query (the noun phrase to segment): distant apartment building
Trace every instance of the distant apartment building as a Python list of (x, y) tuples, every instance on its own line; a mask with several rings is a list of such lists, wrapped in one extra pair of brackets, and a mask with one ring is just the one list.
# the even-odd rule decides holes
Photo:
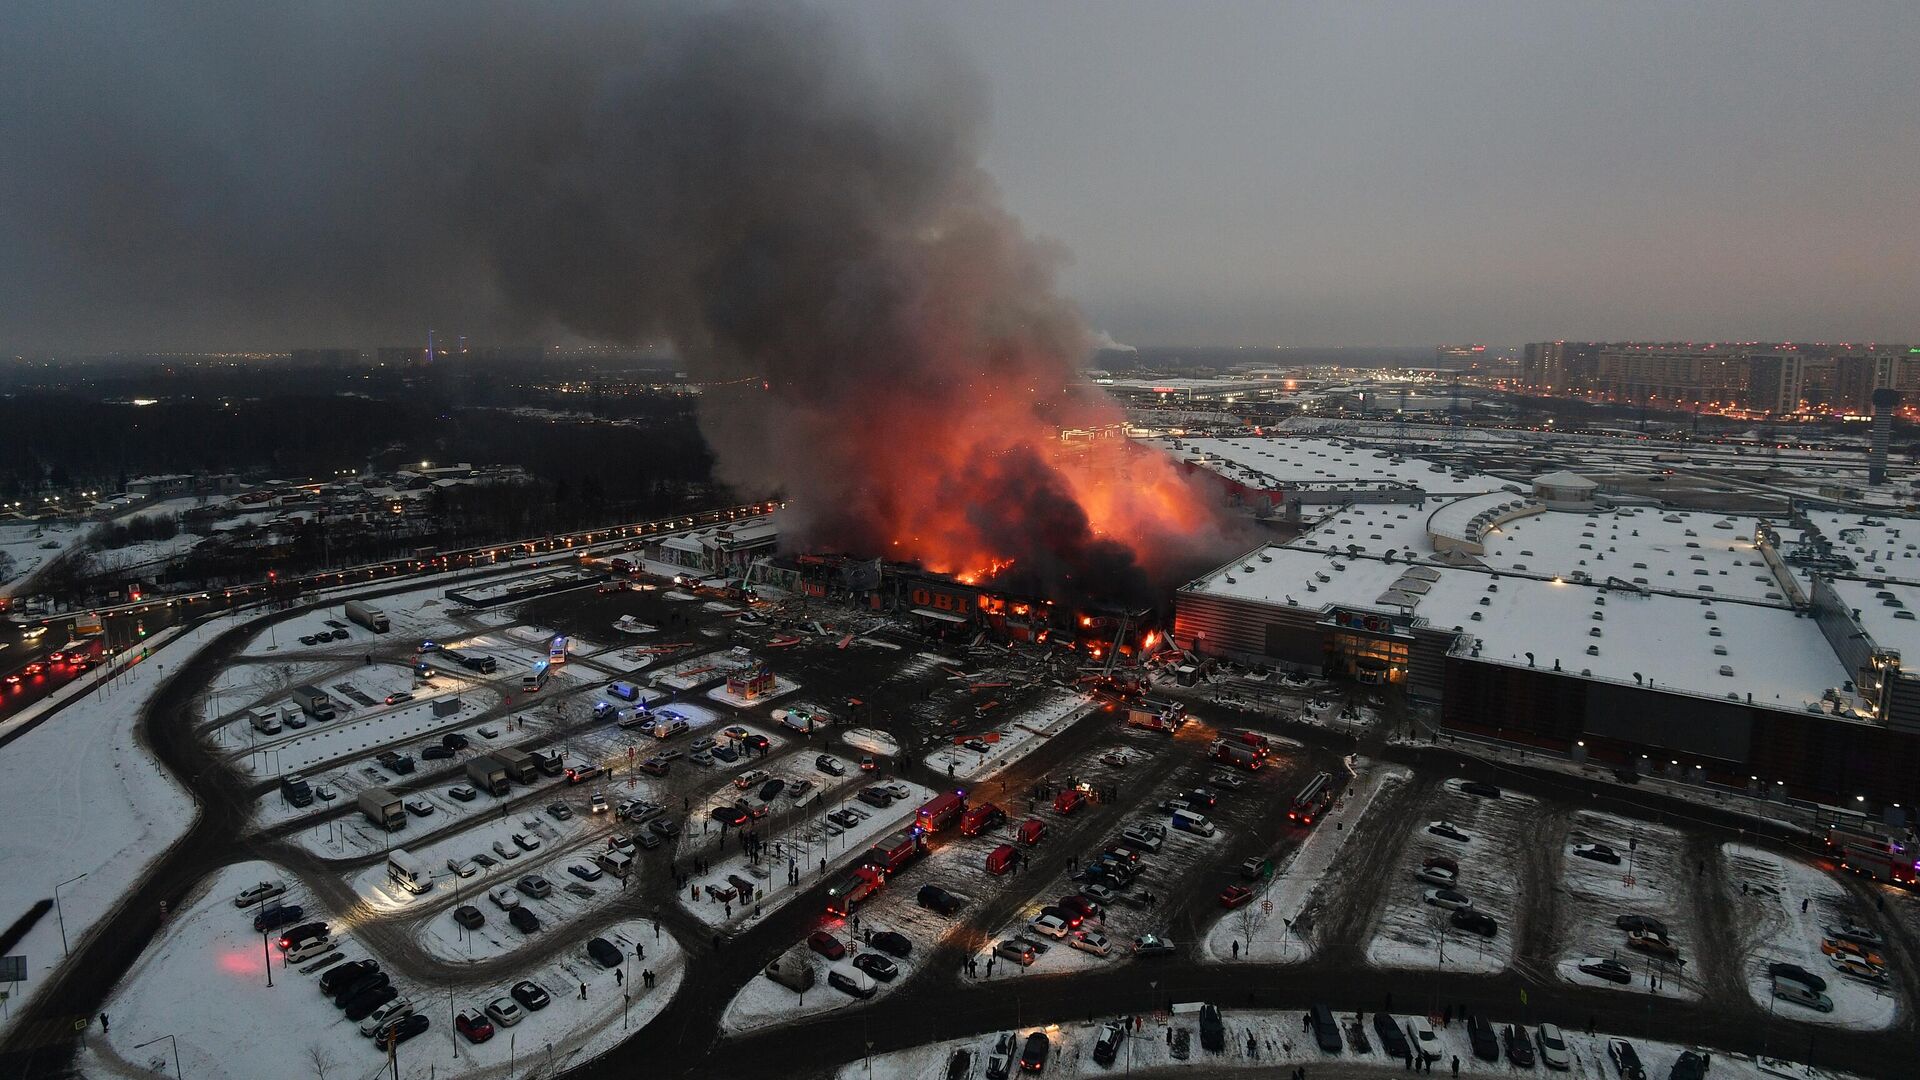
[(1748, 408), (1771, 413), (1790, 413), (1797, 410), (1806, 394), (1807, 367), (1820, 364), (1792, 351), (1757, 353), (1748, 357), (1749, 373)]
[(1521, 361), (1521, 384), (1528, 389), (1554, 393), (1593, 390), (1597, 371), (1597, 355), (1601, 346), (1595, 343), (1555, 341), (1531, 343), (1524, 346)]
[(1620, 400), (1638, 402), (1661, 401), (1685, 405), (1745, 404), (1750, 382), (1750, 350), (1736, 345), (1611, 344), (1600, 347), (1597, 358), (1598, 388)]

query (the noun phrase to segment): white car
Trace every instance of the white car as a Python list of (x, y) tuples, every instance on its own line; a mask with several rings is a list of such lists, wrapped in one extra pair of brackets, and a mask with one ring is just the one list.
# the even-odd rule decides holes
[(595, 814), (604, 813), (609, 810), (609, 802), (604, 792), (595, 792), (590, 799), (590, 812)]
[(520, 905), (519, 897), (515, 889), (510, 886), (501, 886), (488, 891), (488, 897), (495, 905), (503, 910), (510, 910)]
[(364, 1019), (359, 1029), (363, 1036), (374, 1037), (381, 1028), (414, 1012), (413, 1004), (405, 998), (397, 998), (377, 1008)]
[(239, 893), (235, 898), (235, 907), (245, 908), (284, 894), (286, 890), (284, 882), (277, 880), (261, 882)]
[(510, 997), (503, 996), (493, 999), (486, 1007), (485, 1012), (497, 1027), (509, 1027), (517, 1024), (524, 1018), (525, 1014), (519, 1003)]
[(492, 845), (492, 850), (501, 858), (505, 860), (513, 860), (518, 858), (520, 853), (517, 848), (503, 841), (495, 841)]
[(1111, 951), (1111, 944), (1103, 933), (1091, 930), (1081, 930), (1076, 932), (1069, 941), (1069, 947), (1101, 957), (1107, 957)]
[(542, 846), (539, 837), (515, 832), (512, 836), (513, 843), (522, 850), (530, 852), (537, 850)]
[(1461, 910), (1472, 908), (1471, 900), (1463, 894), (1451, 889), (1439, 888), (1425, 890), (1424, 899), (1426, 903), (1449, 910)]
[(1419, 869), (1415, 874), (1417, 879), (1430, 884), (1442, 887), (1451, 887), (1457, 883), (1457, 878), (1453, 871), (1437, 866), (1430, 866)]
[(1415, 1017), (1409, 1020), (1407, 1029), (1415, 1053), (1430, 1061), (1438, 1061), (1442, 1056), (1442, 1045), (1430, 1023), (1424, 1017)]
[(1541, 1061), (1547, 1068), (1559, 1071), (1567, 1071), (1570, 1067), (1570, 1054), (1560, 1029), (1554, 1024), (1541, 1024), (1536, 1030), (1536, 1043)]
[(1043, 915), (1032, 921), (1029, 927), (1036, 932), (1057, 940), (1065, 938), (1069, 935), (1069, 928), (1065, 922), (1056, 916), (1052, 915)]
[(456, 858), (449, 858), (446, 864), (450, 872), (461, 878), (473, 877), (479, 870), (474, 863)]

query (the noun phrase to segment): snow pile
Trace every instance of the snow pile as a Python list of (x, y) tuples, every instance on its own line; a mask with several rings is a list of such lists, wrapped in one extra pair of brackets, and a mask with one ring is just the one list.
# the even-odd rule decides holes
[(897, 756), (900, 752), (900, 745), (890, 734), (869, 728), (854, 728), (844, 731), (841, 737), (846, 744), (870, 754), (885, 756)]

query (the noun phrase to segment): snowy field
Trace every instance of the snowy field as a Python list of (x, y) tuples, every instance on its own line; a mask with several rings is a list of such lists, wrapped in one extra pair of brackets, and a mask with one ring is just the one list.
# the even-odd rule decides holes
[[(1741, 936), (1747, 959), (1744, 981), (1755, 1004), (1797, 1020), (1852, 1029), (1885, 1029), (1895, 1025), (1902, 1010), (1893, 984), (1867, 981), (1839, 972), (1821, 950), (1825, 926), (1861, 921), (1861, 914), (1851, 895), (1833, 878), (1816, 867), (1748, 846), (1728, 844), (1722, 850), (1730, 875), (1744, 887), (1734, 901), (1741, 916), (1733, 922)], [(1768, 965), (1777, 962), (1793, 963), (1823, 978), (1834, 1010), (1825, 1014), (1790, 1001), (1774, 1001)]]
[[(185, 1076), (226, 1080), (317, 1075), (316, 1062), (325, 1061), (329, 1076), (367, 1077), (381, 1072), (383, 1054), (315, 988), (320, 974), (281, 967), (276, 955), (272, 990), (266, 987), (265, 959), (250, 921), (253, 909), (237, 910), (231, 899), (237, 891), (264, 878), (283, 876), (266, 863), (230, 865), (210, 880), (206, 891), (169, 925), (119, 984), (105, 1009), (114, 1019), (110, 1035), (91, 1038), (82, 1062), (89, 1074), (133, 1074), (160, 1060), (172, 1074), (166, 1045), (133, 1049), (138, 1044), (173, 1034)], [(456, 1035), (447, 1017), (449, 988), (396, 977), (395, 985), (433, 1021), (431, 1028), (399, 1047), (403, 1076), (496, 1076), (522, 1076), (549, 1064), (563, 1068), (612, 1046), (652, 1019), (676, 992), (686, 965), (670, 935), (658, 935), (647, 920), (628, 920), (598, 932), (629, 956), (643, 946), (647, 956), (624, 964), (625, 987), (580, 949), (571, 949), (522, 975), (550, 992), (552, 1003), (477, 1046)], [(477, 1008), (508, 991), (510, 981), (451, 987), (453, 1008)], [(343, 962), (363, 958), (367, 952), (342, 937)], [(659, 974), (656, 987), (644, 990), (637, 975), (643, 966)], [(296, 886), (288, 896), (324, 918)]]
[[(1448, 780), (1431, 804), (1432, 820), (1448, 820), (1471, 838), (1466, 844), (1429, 833), (1427, 820), (1416, 823), (1402, 862), (1387, 871), (1387, 899), (1368, 950), (1368, 959), (1379, 966), (1486, 973), (1503, 970), (1511, 963), (1514, 951), (1514, 920), (1520, 904), (1521, 852), (1535, 840), (1534, 799), (1510, 792), (1495, 800), (1462, 793), (1458, 780)], [(1448, 910), (1425, 901), (1425, 894), (1435, 886), (1414, 876), (1427, 858), (1436, 856), (1457, 859), (1461, 873), (1455, 889), (1469, 898), (1474, 909), (1495, 917), (1500, 927), (1492, 939), (1453, 927)]]
[[(1303, 911), (1357, 826), (1382, 794), (1390, 804), (1394, 792), (1412, 776), (1403, 768), (1378, 766), (1363, 759), (1355, 763), (1355, 773), (1338, 802), (1279, 866), (1265, 886), (1255, 886), (1256, 896), (1238, 911), (1222, 915), (1203, 941), (1203, 954), (1214, 962), (1235, 960), (1234, 942), (1239, 944), (1237, 959), (1270, 963), (1304, 960), (1311, 956), (1313, 943), (1289, 932), (1282, 920)], [(1271, 902), (1273, 915), (1267, 915), (1262, 906), (1263, 901)]]
[[(68, 943), (75, 946), (166, 850), (187, 831), (199, 815), (194, 799), (174, 782), (135, 735), (139, 716), (169, 671), (236, 621), (225, 617), (177, 635), (145, 661), (124, 669), (112, 681), (80, 697), (5, 748), (6, 784), (0, 784), (0, 818), (8, 823), (0, 842), (0, 909), (17, 918), (61, 883), (59, 898)], [(58, 921), (50, 911), (10, 951), (27, 956), (27, 979), (16, 992), (29, 998), (63, 957)]]
[[(1683, 961), (1691, 961), (1695, 955), (1681, 833), (1661, 826), (1591, 811), (1575, 814), (1565, 841), (1562, 918), (1571, 920), (1573, 932), (1556, 966), (1560, 978), (1586, 986), (1625, 988), (1577, 969), (1583, 957), (1615, 958), (1633, 971), (1633, 992), (1646, 993), (1658, 975), (1654, 994), (1691, 1000), (1700, 998), (1703, 988), (1683, 964), (1677, 974), (1672, 963), (1650, 966), (1648, 956), (1628, 948), (1626, 932), (1617, 926), (1616, 919), (1634, 914), (1659, 918)], [(1576, 844), (1603, 843), (1625, 858), (1633, 846), (1631, 866), (1599, 862), (1572, 854)], [(1631, 868), (1632, 883), (1625, 881)]]
[(848, 745), (869, 754), (891, 757), (899, 755), (900, 749), (898, 742), (890, 735), (884, 732), (868, 728), (852, 728), (844, 731), (841, 736), (841, 740)]
[(1062, 733), (1097, 707), (1086, 695), (1064, 691), (1057, 691), (1044, 696), (1033, 705), (1008, 720), (984, 753), (956, 745), (947, 745), (926, 755), (923, 760), (927, 767), (961, 780), (974, 780), (994, 774), (1017, 762), (1046, 739)]
[(12, 595), (13, 589), (36, 573), (49, 561), (57, 558), (70, 547), (83, 539), (87, 529), (81, 525), (72, 523), (35, 523), (0, 526), (0, 555), (10, 556), (13, 575), (0, 583), (0, 595)]
[[(1338, 1054), (1323, 1053), (1300, 1025), (1301, 1013), (1223, 1009), (1224, 1051), (1211, 1054), (1201, 1047), (1196, 1014), (1146, 1014), (1122, 1046), (1114, 1066), (1104, 1067), (1092, 1060), (1101, 1025), (1078, 1022), (1014, 1029), (1016, 1058), (1027, 1037), (1036, 1030), (1046, 1033), (1052, 1046), (1045, 1070), (1047, 1076), (1103, 1077), (1140, 1070), (1163, 1076), (1177, 1070), (1197, 1076), (1217, 1075), (1238, 1069), (1265, 1069), (1261, 1075), (1279, 1075), (1278, 1069), (1304, 1065), (1308, 1077), (1402, 1074), (1403, 1064), (1383, 1057), (1370, 1012), (1361, 1027), (1370, 1049), (1361, 1052), (1351, 1038), (1354, 1016), (1341, 1014), (1343, 1050)], [(1435, 1026), (1440, 1056), (1431, 1075), (1446, 1076), (1449, 1059), (1457, 1057), (1466, 1076), (1564, 1075), (1575, 1080), (1618, 1080), (1606, 1054), (1607, 1034), (1586, 1035), (1572, 1029), (1570, 1017), (1561, 1026), (1572, 1063), (1567, 1073), (1517, 1071), (1504, 1062), (1485, 1063), (1472, 1056), (1465, 1024)], [(979, 1074), (1001, 1033), (935, 1043), (847, 1063), (835, 1074), (838, 1080), (901, 1080), (944, 1076), (955, 1051), (968, 1051), (974, 1076)], [(1763, 1077), (1807, 1076), (1799, 1067), (1782, 1061), (1766, 1072), (1753, 1058), (1715, 1053), (1710, 1064), (1712, 1080), (1759, 1080)], [(1686, 1047), (1630, 1038), (1648, 1077), (1666, 1077)], [(1190, 1050), (1186, 1060), (1174, 1059), (1171, 1050), (1174, 1029), (1184, 1029)], [(1847, 1075), (1824, 1070), (1816, 1075), (1823, 1080), (1843, 1080)], [(1404, 1032), (1412, 1017), (1397, 1014), (1395, 1024)], [(1494, 1018), (1502, 1028), (1512, 1018)]]

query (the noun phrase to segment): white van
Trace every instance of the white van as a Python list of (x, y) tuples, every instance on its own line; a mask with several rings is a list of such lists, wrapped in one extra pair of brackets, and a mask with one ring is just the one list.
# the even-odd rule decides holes
[(1778, 998), (1824, 1013), (1833, 1011), (1833, 1002), (1827, 994), (1813, 990), (1809, 987), (1795, 980), (1776, 976), (1772, 981), (1773, 995)]
[(665, 739), (675, 735), (684, 733), (689, 730), (689, 725), (686, 719), (662, 717), (655, 721), (649, 732), (657, 739)]
[(624, 879), (628, 874), (633, 862), (633, 857), (625, 852), (615, 849), (610, 849), (599, 854), (596, 860), (599, 865), (605, 872)]
[(1210, 837), (1215, 834), (1215, 826), (1204, 816), (1188, 810), (1175, 810), (1172, 815), (1172, 825), (1175, 829), (1192, 833), (1199, 836)]

